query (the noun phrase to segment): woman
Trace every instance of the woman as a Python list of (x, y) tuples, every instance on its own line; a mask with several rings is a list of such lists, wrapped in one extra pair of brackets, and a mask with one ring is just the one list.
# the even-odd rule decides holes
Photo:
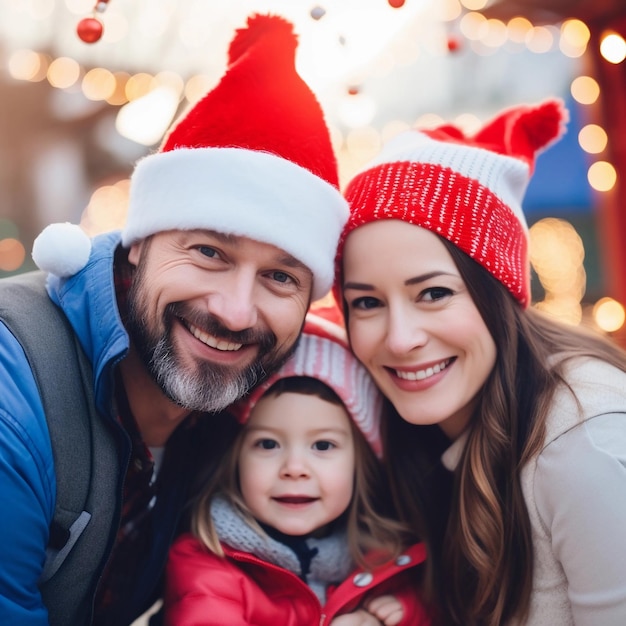
[(384, 442), (396, 503), (404, 519), (426, 540), (428, 551), (426, 585), (442, 624), (501, 624), (618, 626), (626, 623), (626, 354), (608, 341), (550, 319), (531, 308), (527, 229), (520, 205), (538, 153), (561, 135), (567, 115), (560, 101), (551, 100), (535, 107), (521, 106), (503, 112), (471, 138), (449, 125), (430, 132), (409, 131), (390, 141), (376, 161), (352, 180), (345, 191), (352, 212), (339, 246), (337, 296), (343, 299), (351, 346), (393, 406), (384, 425)]

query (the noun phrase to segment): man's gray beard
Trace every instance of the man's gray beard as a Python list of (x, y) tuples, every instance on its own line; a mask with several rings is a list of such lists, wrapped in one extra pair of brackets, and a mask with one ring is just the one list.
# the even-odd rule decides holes
[(233, 375), (232, 368), (210, 363), (199, 363), (197, 369), (193, 372), (186, 371), (178, 365), (170, 350), (167, 337), (163, 336), (154, 347), (149, 368), (162, 390), (173, 402), (188, 409), (203, 412), (218, 412), (223, 410), (246, 394), (259, 382), (267, 375), (262, 365), (255, 361), (242, 371)]

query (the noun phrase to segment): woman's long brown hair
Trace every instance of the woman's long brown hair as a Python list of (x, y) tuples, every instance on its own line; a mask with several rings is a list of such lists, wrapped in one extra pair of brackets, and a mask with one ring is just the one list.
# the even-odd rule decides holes
[(496, 363), (480, 393), (460, 462), (453, 474), (441, 465), (441, 454), (450, 443), (437, 426), (417, 426), (407, 423), (390, 406), (384, 424), (383, 438), (395, 503), (401, 517), (427, 542), (429, 553), (425, 582), (427, 597), (435, 606), (443, 624), (499, 626), (513, 617), (523, 620), (528, 612), (532, 584), (533, 558), (530, 523), (520, 483), (520, 469), (541, 449), (545, 435), (545, 422), (556, 386), (564, 384), (564, 363), (571, 358), (586, 356), (600, 358), (626, 371), (626, 353), (606, 339), (578, 328), (562, 325), (533, 309), (523, 310), (504, 286), (488, 272), (453, 245), (442, 239), (453, 258), (497, 347)]

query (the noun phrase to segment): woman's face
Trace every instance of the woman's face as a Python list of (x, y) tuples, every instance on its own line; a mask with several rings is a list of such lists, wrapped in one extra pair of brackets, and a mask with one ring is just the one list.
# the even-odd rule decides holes
[(393, 218), (370, 223), (356, 229), (348, 236), (344, 250), (344, 297), (347, 303), (348, 327), (352, 348), (404, 420), (419, 425), (438, 424), (450, 439), (457, 438), (468, 424), (478, 394), (495, 364), (496, 346), (452, 258), (439, 238), (428, 230)]

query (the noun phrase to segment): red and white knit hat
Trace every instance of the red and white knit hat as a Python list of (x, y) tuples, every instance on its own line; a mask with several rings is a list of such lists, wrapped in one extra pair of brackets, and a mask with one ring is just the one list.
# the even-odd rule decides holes
[[(246, 27), (236, 31), (229, 47), (229, 66), (219, 84), (185, 114), (169, 133), (159, 151), (139, 161), (132, 176), (127, 220), (122, 232), (122, 244), (126, 247), (154, 233), (170, 230), (208, 229), (249, 238), (274, 245), (295, 257), (310, 269), (314, 276), (313, 299), (322, 298), (332, 286), (334, 254), (341, 230), (348, 216), (347, 203), (339, 191), (337, 164), (322, 109), (314, 94), (294, 69), (297, 40), (291, 23), (276, 15), (256, 15), (248, 18)], [(40, 268), (62, 275), (71, 275), (83, 267), (78, 261), (69, 268), (53, 257), (60, 251), (68, 251), (67, 241), (50, 254), (41, 241), (33, 253)]]
[(535, 156), (563, 135), (568, 116), (561, 100), (552, 99), (535, 106), (522, 105), (505, 110), (472, 136), (467, 136), (459, 129), (449, 124), (430, 131), (407, 131), (389, 141), (375, 160), (351, 180), (344, 193), (351, 206), (351, 214), (341, 236), (337, 258), (338, 278), (340, 274), (343, 246), (349, 233), (357, 227), (378, 219), (399, 219), (432, 231), (449, 240), (485, 268), (508, 289), (524, 308), (530, 304), (530, 267), (528, 253), (528, 228), (522, 209), (522, 200), (534, 167)]
[(313, 378), (322, 382), (335, 391), (344, 404), (347, 411), (378, 457), (382, 454), (379, 428), (383, 398), (364, 366), (355, 358), (348, 345), (345, 329), (334, 321), (341, 315), (329, 315), (330, 309), (324, 310), (312, 310), (307, 314), (303, 331), (296, 349), (294, 353), (278, 372), (271, 376), (253, 390), (247, 397), (232, 408), (234, 414), (241, 423), (245, 423), (254, 407), (272, 385), (281, 379), (300, 376)]

